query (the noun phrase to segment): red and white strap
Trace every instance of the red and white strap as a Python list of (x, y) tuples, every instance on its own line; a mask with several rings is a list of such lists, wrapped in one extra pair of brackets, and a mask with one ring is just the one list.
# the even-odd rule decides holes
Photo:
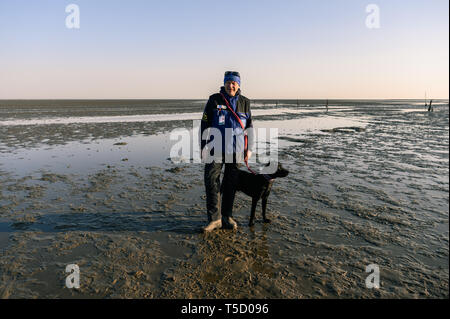
[[(229, 110), (230, 110), (237, 120), (242, 128), (244, 132), (244, 154), (247, 153), (248, 149), (248, 137), (246, 131), (245, 133), (245, 128), (241, 120), (234, 110), (231, 108), (225, 96), (221, 93), (220, 93), (222, 96)], [(245, 163), (249, 171), (255, 175), (257, 175), (257, 173), (256, 173), (249, 167), (247, 158), (245, 158)]]

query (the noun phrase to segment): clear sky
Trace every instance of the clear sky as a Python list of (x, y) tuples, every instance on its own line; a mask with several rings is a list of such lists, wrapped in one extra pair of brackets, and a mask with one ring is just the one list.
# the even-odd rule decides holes
[[(222, 85), (224, 70), (237, 70), (241, 72), (243, 94), (250, 98), (313, 98), (424, 98), (425, 91), (430, 98), (449, 98), (449, 0), (269, 0), (218, 1), (214, 0), (131, 0), (127, 1), (111, 0), (0, 0), (0, 99), (13, 98), (184, 98), (205, 99)], [(66, 5), (77, 4), (80, 10), (80, 29), (66, 28)], [(366, 7), (375, 3), (379, 9), (379, 28), (368, 28)]]

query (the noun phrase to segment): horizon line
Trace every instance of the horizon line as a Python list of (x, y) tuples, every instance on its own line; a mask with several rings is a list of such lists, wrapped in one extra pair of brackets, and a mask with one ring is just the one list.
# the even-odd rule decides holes
[[(0, 101), (9, 101), (14, 100), (27, 101), (50, 100), (104, 100), (102, 101), (109, 100), (208, 100), (208, 98), (0, 98)], [(371, 100), (375, 101), (380, 100), (380, 101), (387, 100), (425, 100), (425, 98), (420, 98), (248, 98), (251, 100), (286, 100), (311, 101), (342, 100)], [(447, 98), (427, 98), (427, 100), (449, 100), (448, 96)]]

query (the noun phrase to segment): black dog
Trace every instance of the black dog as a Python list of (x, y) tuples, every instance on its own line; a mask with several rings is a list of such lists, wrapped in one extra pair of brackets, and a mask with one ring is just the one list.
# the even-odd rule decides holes
[[(252, 198), (252, 205), (250, 218), (249, 225), (250, 227), (254, 225), (255, 214), (256, 208), (258, 202), (262, 197), (262, 214), (264, 223), (270, 223), (270, 220), (266, 216), (267, 199), (270, 194), (273, 182), (275, 178), (282, 177), (286, 177), (289, 173), (288, 169), (283, 168), (281, 164), (278, 164), (277, 171), (272, 174), (254, 174), (245, 171), (239, 170), (239, 179), (236, 188), (237, 191), (241, 191)], [(267, 166), (271, 165), (269, 163)]]

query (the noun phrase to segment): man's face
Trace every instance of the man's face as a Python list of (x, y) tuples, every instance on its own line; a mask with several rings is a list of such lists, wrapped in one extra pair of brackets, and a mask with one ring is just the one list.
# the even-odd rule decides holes
[(229, 96), (235, 96), (239, 88), (239, 84), (237, 82), (233, 81), (227, 81), (225, 84), (225, 90)]

